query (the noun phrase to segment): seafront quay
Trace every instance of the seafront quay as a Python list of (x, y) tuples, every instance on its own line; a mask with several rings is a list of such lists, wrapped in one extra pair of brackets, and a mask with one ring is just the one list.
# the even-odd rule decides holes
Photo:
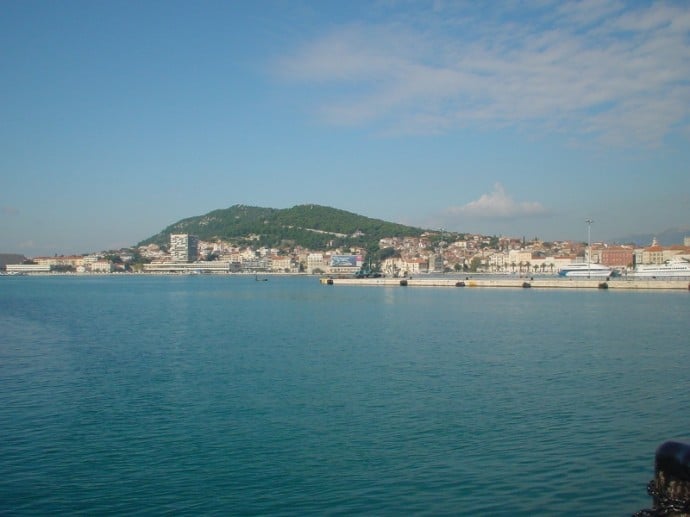
[(482, 277), (475, 278), (471, 277), (428, 277), (421, 276), (408, 278), (343, 278), (323, 277), (319, 279), (323, 285), (344, 286), (416, 287), (492, 288), (592, 289), (645, 290), (690, 290), (690, 279), (652, 279), (612, 278), (608, 280), (600, 278), (580, 278), (576, 279), (553, 277), (544, 278), (532, 277), (498, 277), (494, 278)]

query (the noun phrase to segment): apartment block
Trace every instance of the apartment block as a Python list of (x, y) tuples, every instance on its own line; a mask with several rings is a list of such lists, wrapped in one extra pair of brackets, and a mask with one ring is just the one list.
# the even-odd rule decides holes
[(196, 236), (187, 234), (170, 234), (170, 254), (173, 261), (178, 262), (191, 262), (197, 260), (198, 256), (198, 247), (199, 241)]

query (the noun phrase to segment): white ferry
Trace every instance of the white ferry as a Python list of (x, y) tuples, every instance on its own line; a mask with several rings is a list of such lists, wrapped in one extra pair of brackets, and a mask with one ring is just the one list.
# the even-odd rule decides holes
[(637, 277), (653, 278), (660, 277), (690, 277), (690, 263), (681, 259), (673, 259), (663, 264), (649, 265), (638, 265), (635, 269), (633, 275)]
[(558, 275), (563, 277), (594, 278), (615, 276), (614, 271), (610, 268), (601, 264), (592, 263), (590, 264), (582, 262), (575, 262), (559, 268)]

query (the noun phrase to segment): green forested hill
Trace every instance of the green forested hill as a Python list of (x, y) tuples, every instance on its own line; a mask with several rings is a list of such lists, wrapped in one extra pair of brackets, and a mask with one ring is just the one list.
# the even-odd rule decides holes
[(372, 249), (377, 247), (379, 239), (384, 237), (405, 236), (417, 236), (423, 233), (422, 229), (370, 218), (342, 210), (316, 205), (300, 205), (287, 209), (277, 209), (236, 205), (229, 208), (216, 210), (204, 215), (183, 219), (169, 226), (157, 234), (143, 241), (139, 245), (154, 243), (168, 246), (170, 233), (187, 233), (196, 235), (202, 240), (212, 241), (219, 239), (233, 243), (275, 247), (292, 247), (297, 245), (313, 249), (324, 249), (343, 245), (360, 246)]

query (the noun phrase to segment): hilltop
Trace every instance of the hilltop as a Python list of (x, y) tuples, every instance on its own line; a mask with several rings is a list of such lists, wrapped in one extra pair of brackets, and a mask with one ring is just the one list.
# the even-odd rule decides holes
[(186, 233), (198, 236), (201, 240), (210, 241), (222, 240), (239, 244), (246, 244), (282, 248), (298, 246), (313, 249), (323, 249), (342, 246), (359, 246), (369, 249), (376, 248), (380, 239), (386, 237), (418, 236), (424, 233), (423, 229), (371, 218), (346, 211), (320, 205), (308, 204), (285, 209), (266, 208), (241, 205), (235, 205), (228, 208), (215, 210), (203, 215), (183, 219), (167, 227), (157, 234), (139, 243), (139, 246), (153, 243), (168, 246), (170, 233)]

